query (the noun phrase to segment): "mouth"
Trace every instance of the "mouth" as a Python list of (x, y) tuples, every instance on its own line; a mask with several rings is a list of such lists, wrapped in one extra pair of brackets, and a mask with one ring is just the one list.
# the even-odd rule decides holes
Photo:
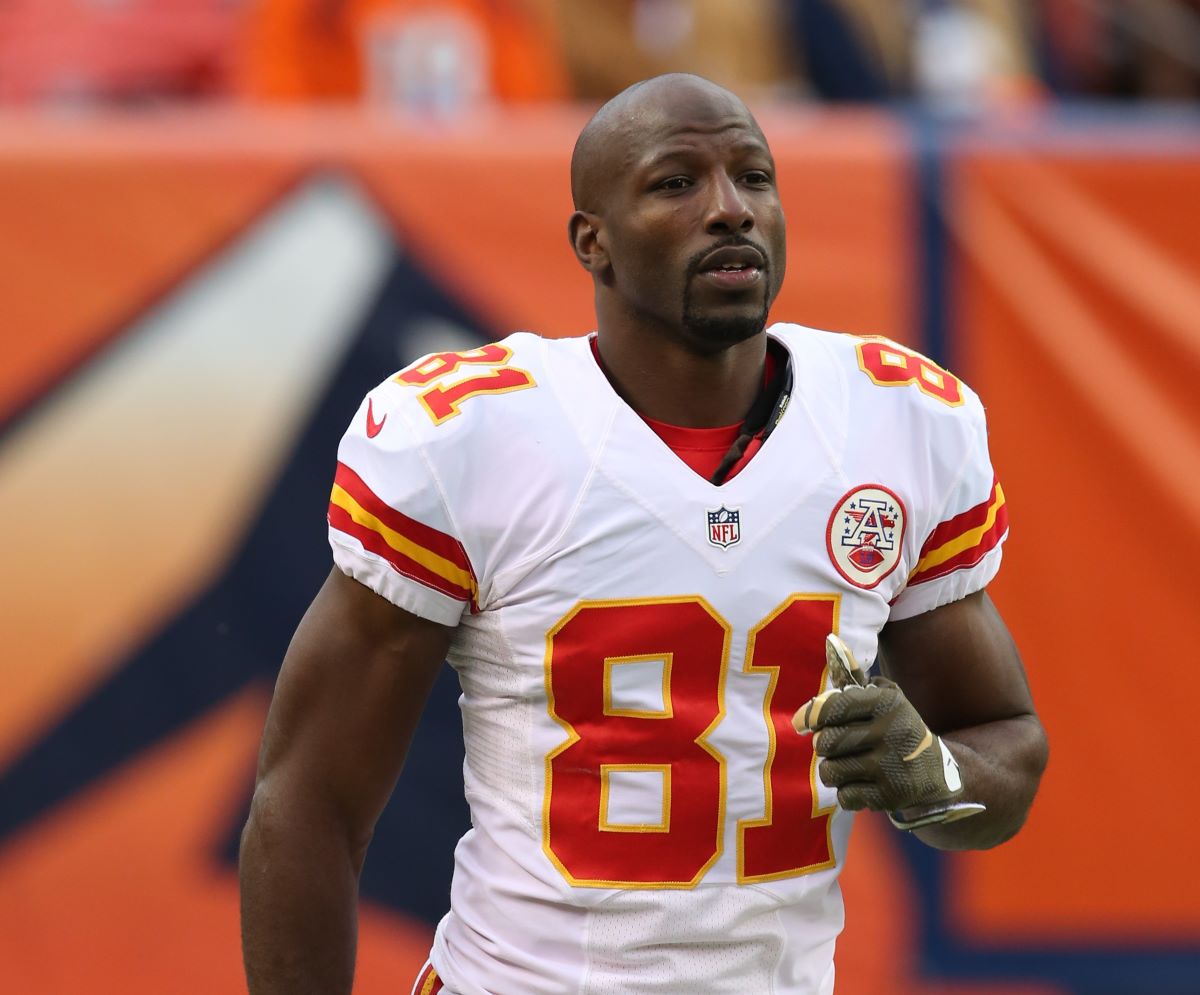
[(720, 247), (705, 255), (697, 265), (697, 276), (705, 282), (725, 290), (741, 290), (755, 286), (762, 280), (766, 266), (766, 261), (761, 251), (750, 245)]

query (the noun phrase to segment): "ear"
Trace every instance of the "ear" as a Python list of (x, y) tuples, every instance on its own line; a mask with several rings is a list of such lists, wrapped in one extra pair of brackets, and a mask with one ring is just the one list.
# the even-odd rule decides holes
[(568, 221), (568, 234), (573, 249), (582, 266), (591, 273), (598, 274), (607, 268), (608, 260), (603, 222), (600, 216), (581, 211), (575, 211)]

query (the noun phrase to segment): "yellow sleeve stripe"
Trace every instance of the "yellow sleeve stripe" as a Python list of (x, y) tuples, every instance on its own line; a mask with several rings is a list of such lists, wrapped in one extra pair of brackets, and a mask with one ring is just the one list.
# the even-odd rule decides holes
[[(990, 503), (977, 510), (983, 513), (981, 522), (977, 514), (967, 513), (978, 524), (930, 549), (925, 550), (916, 566), (909, 576), (909, 581), (929, 579), (926, 574), (950, 572), (945, 568), (970, 565), (968, 561), (975, 562), (996, 545), (1006, 529), (1007, 523), (1006, 500), (1002, 487), (996, 483)], [(973, 552), (978, 553), (977, 557), (968, 556)]]
[[(330, 499), (331, 506), (341, 509), (355, 525), (379, 536), (391, 551), (464, 592), (469, 592), (473, 601), (478, 593), (477, 584), (472, 574), (439, 554), (421, 545), (387, 525), (365, 508), (342, 486), (335, 482)], [(402, 572), (409, 573), (395, 558), (388, 556), (389, 560)]]

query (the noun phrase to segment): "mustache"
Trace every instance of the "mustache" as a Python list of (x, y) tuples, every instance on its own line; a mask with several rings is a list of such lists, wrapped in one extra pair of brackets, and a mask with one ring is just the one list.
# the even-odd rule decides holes
[(699, 267), (704, 258), (716, 250), (728, 247), (749, 247), (755, 249), (761, 256), (763, 260), (763, 269), (767, 271), (770, 267), (770, 258), (765, 247), (741, 234), (733, 234), (718, 240), (693, 255), (686, 264), (685, 271), (689, 277), (699, 272)]

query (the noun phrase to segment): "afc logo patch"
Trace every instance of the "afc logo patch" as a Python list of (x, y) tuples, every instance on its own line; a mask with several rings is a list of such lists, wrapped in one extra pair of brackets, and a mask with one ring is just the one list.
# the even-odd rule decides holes
[(729, 509), (722, 505), (718, 510), (706, 510), (707, 522), (707, 537), (710, 544), (718, 547), (725, 548), (738, 543), (741, 537), (740, 530), (740, 508)]
[(841, 575), (854, 586), (866, 589), (874, 588), (899, 565), (906, 522), (906, 511), (900, 498), (887, 488), (877, 484), (857, 486), (842, 497), (832, 512), (827, 528), (827, 546), (830, 557)]

